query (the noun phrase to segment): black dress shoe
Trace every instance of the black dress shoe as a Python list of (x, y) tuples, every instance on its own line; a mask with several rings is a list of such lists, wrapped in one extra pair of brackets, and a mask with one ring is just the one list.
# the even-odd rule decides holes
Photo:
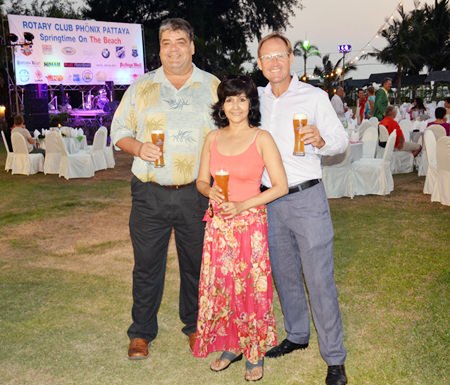
[(347, 383), (347, 379), (345, 371), (345, 366), (343, 365), (338, 365), (336, 366), (328, 366), (328, 368), (326, 380), (326, 385), (346, 385)]
[(275, 358), (280, 357), (291, 352), (295, 350), (301, 349), (305, 349), (308, 347), (308, 343), (302, 344), (300, 344), (294, 343), (286, 339), (285, 339), (278, 345), (266, 352), (265, 356), (271, 358)]

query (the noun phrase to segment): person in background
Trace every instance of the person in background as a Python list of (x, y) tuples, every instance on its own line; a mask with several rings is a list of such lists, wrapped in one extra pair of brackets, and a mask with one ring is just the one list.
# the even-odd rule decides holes
[(447, 97), (444, 103), (444, 107), (446, 108), (447, 120), (449, 123), (450, 121), (450, 97)]
[(367, 101), (368, 100), (363, 89), (359, 89), (358, 92), (358, 97), (356, 103), (356, 112), (357, 124), (360, 125), (364, 118), (365, 109)]
[(344, 92), (344, 88), (340, 86), (336, 89), (336, 92), (331, 99), (331, 103), (339, 119), (342, 122), (346, 120), (345, 116), (345, 112), (349, 109), (344, 105), (344, 101), (343, 99), (345, 94)]
[[(326, 92), (310, 85), (299, 81), (297, 76), (291, 76), (294, 59), (291, 42), (280, 33), (271, 33), (260, 40), (258, 48), (258, 66), (269, 83), (266, 87), (258, 89), (260, 98), (262, 121), (262, 128), (270, 132), (280, 151), (288, 180), (289, 194), (268, 204), (269, 253), (274, 279), (282, 307), (287, 335), (281, 343), (267, 352), (266, 357), (273, 358), (280, 357), (293, 351), (308, 348), (310, 336), (310, 316), (308, 308), (308, 298), (318, 338), (321, 355), (328, 366), (326, 380), (326, 385), (345, 385), (347, 381), (345, 370), (346, 351), (343, 342), (343, 330), (334, 275), (333, 227), (327, 198), (321, 178), (321, 155), (334, 155), (345, 152), (348, 145), (348, 137), (331, 104)], [(297, 114), (305, 114), (309, 123), (299, 130), (304, 137), (305, 156), (293, 155), (294, 145), (293, 117)], [(262, 191), (271, 186), (270, 178), (264, 172)]]
[(374, 107), (375, 99), (375, 91), (373, 86), (369, 86), (367, 89), (367, 93), (368, 93), (367, 97), (367, 101), (365, 105), (365, 110), (364, 115), (365, 113), (365, 118), (368, 119), (373, 116)]
[(411, 107), (408, 112), (409, 112), (411, 121), (412, 120), (417, 120), (415, 119), (421, 120), (425, 120), (428, 118), (427, 111), (422, 98), (418, 97), (416, 97), (413, 101)]
[(387, 106), (384, 119), (378, 124), (385, 126), (390, 135), (395, 129), (396, 135), (395, 150), (400, 151), (408, 151), (412, 153), (416, 157), (420, 152), (422, 148), (418, 143), (406, 142), (402, 131), (399, 125), (395, 119), (396, 111), (394, 106)]
[(432, 122), (427, 123), (427, 127), (431, 125), (437, 124), (442, 126), (445, 128), (447, 137), (448, 136), (450, 136), (450, 123), (447, 122), (446, 117), (447, 112), (446, 108), (442, 107), (437, 107), (435, 110), (435, 117), (436, 119)]
[(377, 91), (375, 95), (375, 100), (374, 105), (373, 116), (377, 117), (380, 122), (384, 117), (384, 113), (386, 109), (389, 104), (389, 92), (392, 87), (392, 78), (385, 78), (382, 82), (382, 86)]
[[(267, 213), (265, 204), (278, 198), (287, 193), (287, 180), (279, 152), (270, 134), (259, 129), (260, 119), (258, 94), (254, 82), (248, 76), (230, 76), (222, 81), (218, 88), (218, 101), (213, 107), (213, 118), (220, 129), (212, 132), (207, 136), (202, 152), (197, 188), (204, 196), (209, 197), (211, 206), (205, 218), (207, 222), (204, 241), (202, 266), (199, 289), (199, 312), (195, 347), (193, 353), (196, 357), (204, 357), (214, 351), (223, 351), (220, 357), (211, 363), (210, 369), (218, 373), (245, 356), (246, 360), (245, 380), (256, 381), (263, 377), (263, 359), (267, 349), (277, 344), (272, 298), (272, 280), (267, 241)], [(224, 193), (216, 180), (211, 188), (210, 180), (220, 170), (226, 170), (229, 176), (228, 191), (229, 201), (225, 201)], [(260, 192), (261, 176), (265, 167), (273, 186), (265, 192)]]
[[(205, 136), (214, 126), (210, 114), (210, 107), (216, 100), (219, 81), (216, 77), (197, 68), (192, 62), (194, 51), (194, 33), (191, 25), (185, 20), (177, 18), (163, 20), (159, 30), (160, 56), (162, 67), (141, 76), (127, 89), (114, 116), (111, 129), (111, 136), (115, 146), (134, 156), (131, 185), (132, 203), (129, 225), (134, 254), (132, 323), (128, 330), (129, 339), (128, 358), (132, 360), (146, 359), (149, 355), (148, 346), (158, 335), (157, 316), (163, 292), (168, 246), (172, 231), (174, 231), (180, 271), (180, 287), (179, 316), (184, 325), (182, 332), (187, 335), (190, 348), (194, 346), (198, 306), (198, 288), (204, 232), (203, 215), (207, 207), (207, 200), (197, 191), (195, 183), (198, 171), (201, 150)], [(158, 167), (155, 163), (162, 155), (160, 148), (152, 142), (152, 130), (164, 133), (164, 149), (165, 167)]]
[(25, 126), (23, 116), (19, 115), (15, 115), (13, 121), (13, 125), (11, 128), (11, 134), (15, 133), (19, 133), (20, 134), (25, 138), (29, 154), (30, 153), (39, 153), (45, 155), (45, 150), (34, 147), (37, 145), (36, 141), (37, 140), (33, 138), (28, 130)]

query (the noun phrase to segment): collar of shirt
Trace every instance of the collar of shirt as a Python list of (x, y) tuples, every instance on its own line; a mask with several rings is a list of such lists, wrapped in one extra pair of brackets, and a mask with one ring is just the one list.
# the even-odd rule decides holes
[[(192, 85), (195, 83), (199, 83), (201, 84), (204, 80), (204, 76), (200, 70), (194, 65), (196, 64), (192, 64), (193, 68), (193, 72), (189, 78), (180, 90), (184, 88)], [(154, 83), (169, 84), (171, 84), (169, 80), (167, 78), (165, 74), (162, 66), (155, 71), (155, 74), (153, 80)]]

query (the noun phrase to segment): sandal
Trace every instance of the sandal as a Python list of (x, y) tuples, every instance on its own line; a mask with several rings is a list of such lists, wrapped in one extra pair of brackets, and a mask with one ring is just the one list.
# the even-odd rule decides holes
[(262, 379), (263, 377), (263, 359), (261, 359), (255, 364), (250, 363), (247, 359), (246, 364), (246, 368), (245, 377), (244, 377), (246, 381), (258, 381)]
[(243, 353), (237, 354), (229, 351), (225, 351), (221, 354), (220, 358), (217, 359), (211, 363), (210, 368), (212, 371), (219, 372), (228, 368), (231, 364), (241, 360), (243, 356)]

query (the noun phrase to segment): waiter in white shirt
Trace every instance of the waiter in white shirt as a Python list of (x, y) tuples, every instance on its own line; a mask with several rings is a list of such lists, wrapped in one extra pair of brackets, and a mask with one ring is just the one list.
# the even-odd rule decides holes
[[(304, 284), (307, 288), (311, 309), (319, 341), (320, 352), (328, 366), (326, 385), (343, 385), (347, 383), (344, 364), (346, 353), (343, 343), (343, 331), (334, 277), (333, 230), (327, 198), (321, 179), (320, 155), (334, 155), (346, 151), (348, 138), (325, 92), (302, 82), (290, 72), (294, 58), (290, 41), (280, 33), (272, 33), (259, 41), (258, 56), (258, 66), (270, 83), (264, 88), (259, 88), (262, 119), (262, 128), (270, 132), (279, 148), (290, 186), (289, 194), (268, 205), (269, 243), (271, 265), (284, 316), (287, 336), (283, 342), (266, 353), (266, 357), (279, 357), (298, 349), (304, 349), (309, 345), (310, 331), (308, 305)], [(305, 156), (293, 155), (294, 141), (293, 116), (298, 113), (306, 114), (309, 125), (302, 128), (305, 144)], [(265, 172), (262, 181), (262, 190), (270, 186), (270, 180)]]

